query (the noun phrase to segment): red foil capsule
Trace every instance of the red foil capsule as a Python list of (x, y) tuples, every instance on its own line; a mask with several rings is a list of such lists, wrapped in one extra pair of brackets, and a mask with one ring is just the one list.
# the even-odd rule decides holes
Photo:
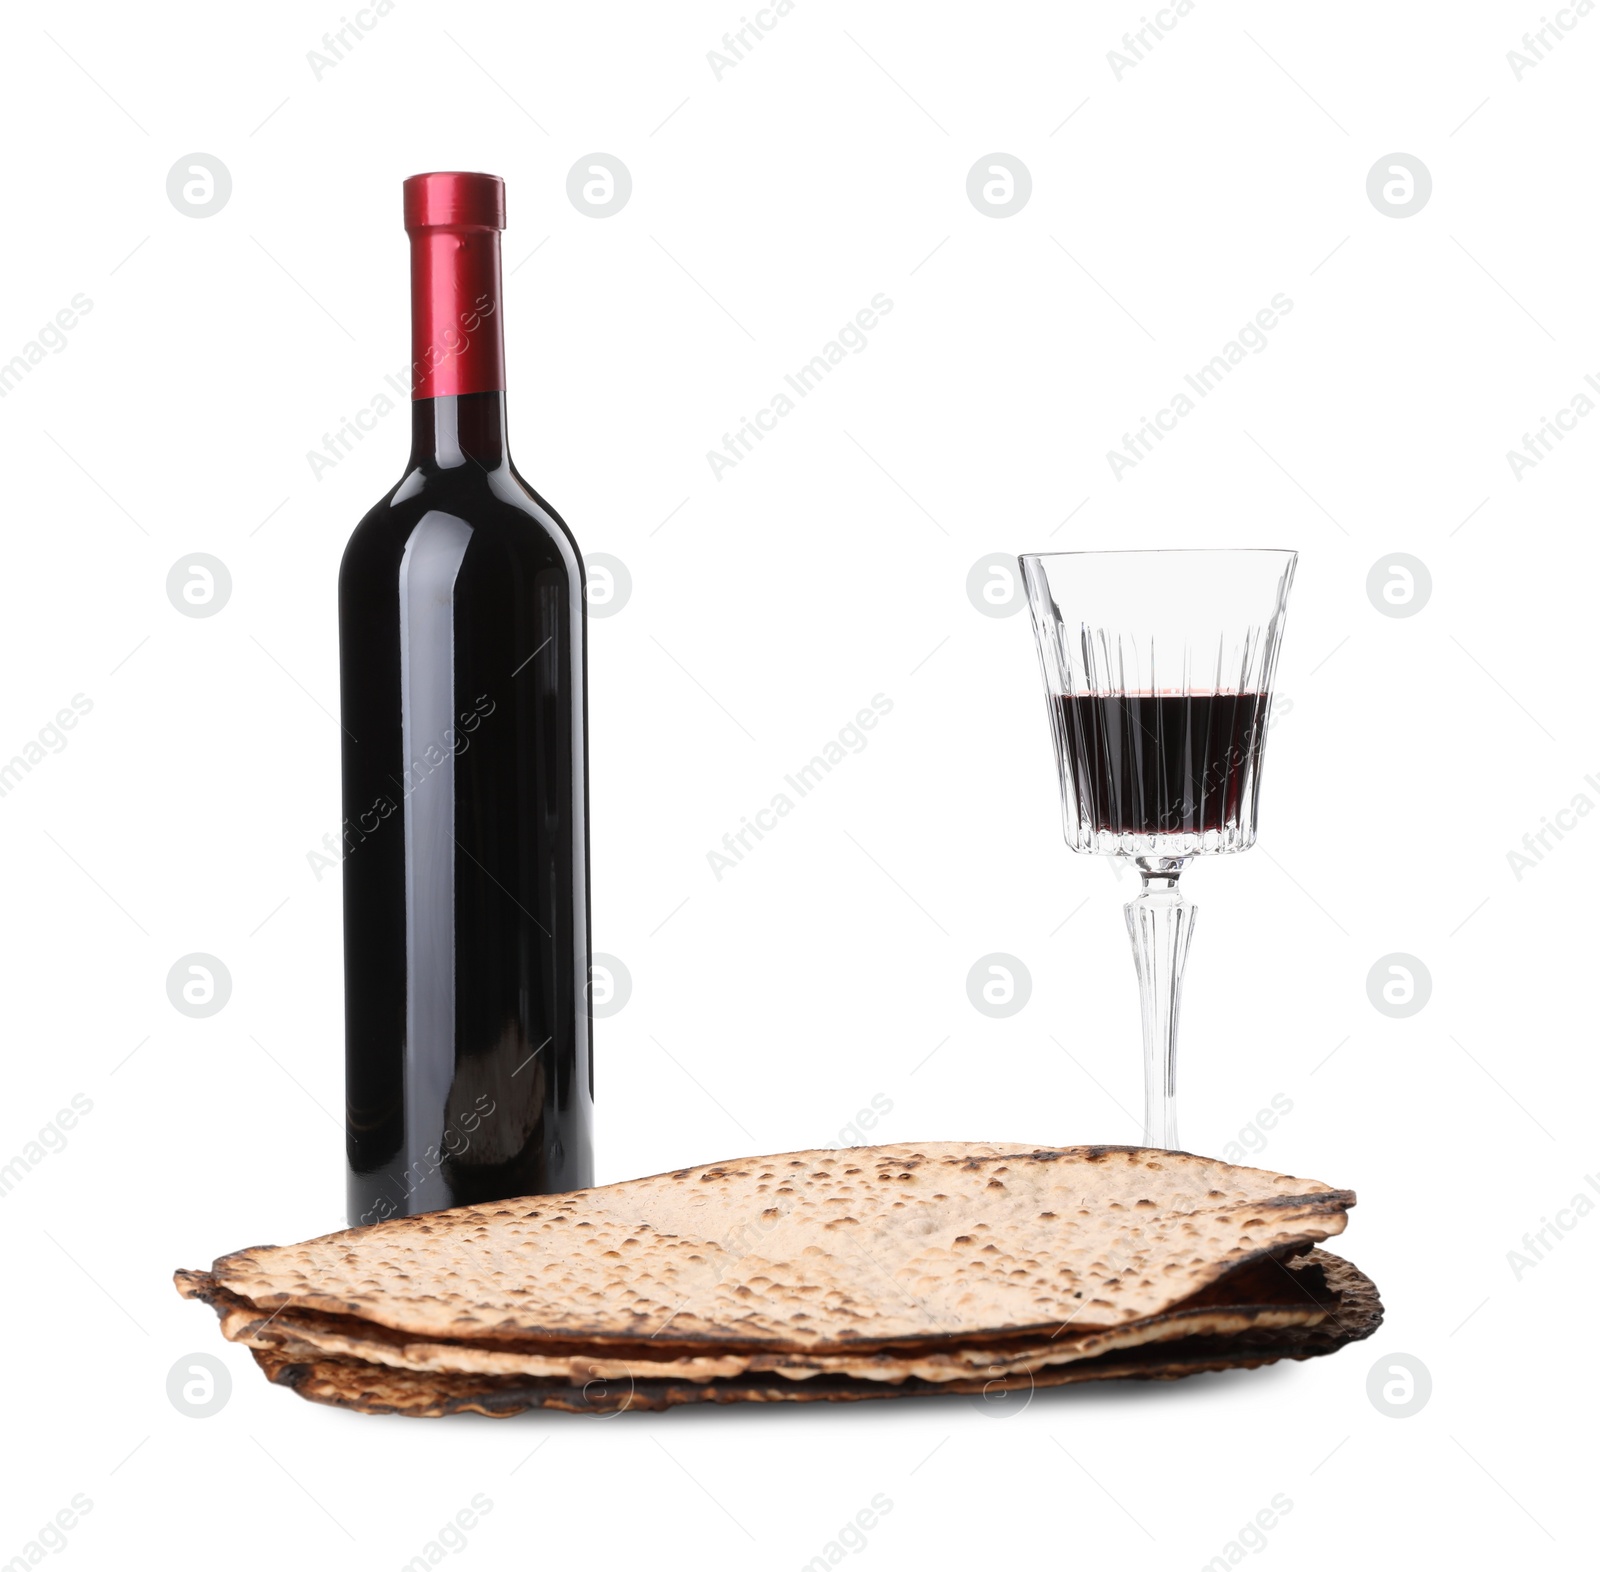
[(404, 217), (411, 244), (412, 322), (412, 396), (413, 400), (505, 389), (505, 374), (500, 312), (501, 288), (500, 232), (504, 227), (504, 180), (494, 175), (465, 172), (438, 172), (415, 175), (404, 181)]

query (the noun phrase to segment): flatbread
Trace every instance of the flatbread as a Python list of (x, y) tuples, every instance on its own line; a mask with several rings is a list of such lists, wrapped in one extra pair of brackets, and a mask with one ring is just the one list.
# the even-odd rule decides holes
[(751, 1372), (776, 1373), (797, 1381), (828, 1374), (895, 1382), (910, 1376), (932, 1381), (957, 1379), (974, 1374), (1023, 1373), (1157, 1340), (1317, 1324), (1331, 1308), (1297, 1275), (1283, 1271), (1281, 1257), (1272, 1256), (1236, 1267), (1206, 1291), (1165, 1312), (1104, 1331), (1062, 1325), (1048, 1340), (1029, 1334), (914, 1350), (902, 1345), (891, 1351), (820, 1354), (804, 1350), (670, 1356), (670, 1351), (650, 1344), (565, 1350), (541, 1343), (417, 1341), (363, 1320), (288, 1307), (268, 1313), (191, 1273), (193, 1293), (216, 1308), (225, 1338), (256, 1348), (281, 1348), (300, 1357), (331, 1356), (423, 1372), (512, 1374), (561, 1379), (580, 1385), (600, 1379), (709, 1380)]
[[(334, 1329), (304, 1318), (313, 1313), (357, 1321), (357, 1339), (398, 1332), (401, 1347), (432, 1345), (392, 1365), (440, 1375), (465, 1345), (523, 1357), (632, 1355), (669, 1363), (699, 1357), (806, 1355), (818, 1376), (867, 1377), (864, 1368), (814, 1363), (827, 1355), (941, 1355), (1013, 1339), (1056, 1342), (1065, 1326), (1080, 1336), (1135, 1328), (1195, 1297), (1250, 1262), (1288, 1257), (1341, 1232), (1355, 1196), (1321, 1183), (1184, 1154), (1130, 1147), (1022, 1148), (970, 1143), (929, 1143), (791, 1153), (723, 1162), (579, 1192), (397, 1219), (288, 1247), (257, 1247), (220, 1258), (209, 1273), (179, 1273), (179, 1290), (244, 1315), (279, 1312), (300, 1339), (339, 1358)], [(720, 1380), (735, 1373), (722, 1365), (661, 1371)], [(376, 1364), (375, 1348), (358, 1342), (343, 1353)]]
[(1249, 1330), (1235, 1335), (1195, 1335), (1112, 1352), (1027, 1374), (976, 1373), (958, 1380), (934, 1382), (908, 1376), (898, 1384), (830, 1375), (801, 1381), (757, 1374), (699, 1381), (616, 1378), (577, 1385), (559, 1378), (412, 1371), (306, 1351), (298, 1355), (285, 1348), (253, 1348), (253, 1356), (269, 1378), (311, 1401), (367, 1412), (433, 1417), (470, 1412), (502, 1418), (536, 1407), (599, 1415), (630, 1410), (659, 1410), (692, 1403), (848, 1402), (895, 1396), (966, 1395), (1001, 1405), (1044, 1387), (1103, 1380), (1170, 1380), (1204, 1372), (1257, 1367), (1286, 1358), (1300, 1360), (1323, 1355), (1373, 1334), (1383, 1317), (1376, 1287), (1351, 1263), (1319, 1249), (1285, 1264), (1287, 1274), (1308, 1278), (1307, 1294), (1332, 1306), (1315, 1326)]
[(540, 1406), (595, 1413), (703, 1402), (843, 1401), (941, 1391), (992, 1396), (1088, 1379), (1160, 1378), (1327, 1352), (1371, 1331), (1382, 1313), (1371, 1284), (1347, 1263), (1312, 1248), (1343, 1230), (1354, 1195), (1323, 1184), (1179, 1153), (1127, 1147), (1036, 1148), (936, 1143), (746, 1158), (596, 1189), (404, 1218), (283, 1248), (258, 1246), (175, 1276), (179, 1292), (213, 1305), (226, 1338), (246, 1345), (268, 1376), (314, 1400), (375, 1412), (503, 1414)]

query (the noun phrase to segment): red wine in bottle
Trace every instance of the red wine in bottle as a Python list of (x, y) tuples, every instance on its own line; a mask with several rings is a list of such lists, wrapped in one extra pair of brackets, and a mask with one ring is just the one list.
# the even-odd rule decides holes
[(582, 559), (568, 527), (516, 472), (507, 449), (499, 230), (504, 227), (504, 182), (484, 173), (428, 173), (403, 183), (412, 280), (412, 453), (403, 479), (358, 525), (344, 553), (339, 582), (348, 1195), (352, 1226), (457, 1205), (588, 1186), (593, 1182), (586, 757), (586, 616)]

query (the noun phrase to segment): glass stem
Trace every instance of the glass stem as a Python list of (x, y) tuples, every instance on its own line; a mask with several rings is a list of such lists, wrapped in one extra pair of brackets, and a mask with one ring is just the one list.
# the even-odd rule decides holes
[(1131, 857), (1143, 883), (1140, 894), (1124, 908), (1139, 983), (1145, 1059), (1145, 1146), (1178, 1150), (1176, 1115), (1176, 1043), (1183, 971), (1198, 909), (1179, 893), (1178, 883), (1186, 858)]

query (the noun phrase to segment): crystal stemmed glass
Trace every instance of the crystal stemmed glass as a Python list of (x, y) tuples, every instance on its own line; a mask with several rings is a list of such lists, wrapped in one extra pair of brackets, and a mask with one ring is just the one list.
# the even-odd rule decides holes
[(1297, 554), (1270, 550), (1166, 550), (1061, 553), (1020, 557), (1046, 691), (1068, 846), (1077, 852), (1125, 857), (1139, 873), (1142, 890), (1124, 909), (1140, 988), (1145, 1064), (1145, 1145), (1176, 1150), (1175, 1055), (1182, 978), (1197, 908), (1179, 890), (1179, 877), (1190, 856), (1240, 852), (1255, 841), (1260, 775), (1274, 671)]

